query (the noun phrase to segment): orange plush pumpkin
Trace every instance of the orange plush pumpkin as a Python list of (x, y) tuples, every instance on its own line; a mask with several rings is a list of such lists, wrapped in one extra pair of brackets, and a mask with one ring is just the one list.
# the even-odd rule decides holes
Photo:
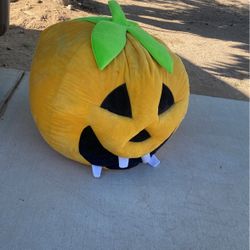
[(182, 62), (178, 56), (170, 51), (167, 47), (144, 31), (135, 23), (126, 19), (118, 4), (114, 1), (110, 1), (109, 4), (113, 17), (97, 17), (83, 18), (56, 24), (43, 31), (40, 37), (32, 65), (30, 80), (30, 98), (31, 110), (36, 124), (43, 138), (56, 150), (67, 157), (87, 165), (92, 165), (94, 176), (99, 177), (102, 167), (114, 169), (129, 168), (135, 166), (142, 161), (151, 165), (156, 166), (159, 162), (153, 154), (173, 133), (179, 126), (187, 111), (189, 96), (189, 90), (188, 77)]

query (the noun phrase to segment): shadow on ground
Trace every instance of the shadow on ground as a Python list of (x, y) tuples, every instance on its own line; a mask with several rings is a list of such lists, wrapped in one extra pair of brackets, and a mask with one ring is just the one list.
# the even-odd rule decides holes
[(26, 70), (30, 68), (31, 63), (32, 59), (32, 55), (34, 54), (36, 43), (40, 33), (41, 32), (37, 30), (25, 29), (22, 27), (10, 25), (8, 32), (4, 35), (0, 37), (0, 67), (12, 68), (22, 70)]
[[(248, 4), (239, 7), (220, 4), (214, 0), (198, 0), (194, 1), (188, 0), (182, 0), (178, 1), (174, 0), (156, 0), (152, 1), (146, 0), (137, 0), (132, 4), (122, 5), (123, 10), (128, 18), (146, 24), (163, 29), (186, 32), (209, 38), (211, 38), (228, 41), (238, 42), (242, 44), (234, 47), (245, 51), (249, 51), (249, 35), (248, 12)], [(248, 79), (249, 75), (248, 71), (249, 67), (249, 59), (246, 57), (233, 54), (231, 56), (235, 64), (218, 64), (212, 65), (206, 69), (215, 74), (213, 75), (223, 76), (241, 80)], [(80, 0), (76, 6), (89, 12), (98, 14), (109, 15), (108, 5), (92, 0)], [(158, 8), (149, 7), (151, 2), (154, 2), (154, 6), (158, 6)], [(143, 7), (139, 5), (144, 4)]]
[(189, 74), (190, 84), (191, 93), (194, 94), (211, 96), (218, 97), (228, 98), (232, 99), (243, 100), (247, 101), (250, 99), (246, 95), (230, 85), (216, 77), (212, 74), (195, 65), (186, 59), (182, 58), (188, 73)]

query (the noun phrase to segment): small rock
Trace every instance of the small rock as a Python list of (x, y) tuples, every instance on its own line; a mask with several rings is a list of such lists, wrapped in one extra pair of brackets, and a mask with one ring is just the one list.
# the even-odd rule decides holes
[(41, 0), (37, 0), (37, 3), (43, 3), (43, 1)]
[(70, 4), (70, 0), (52, 0), (55, 2), (62, 5), (66, 6)]
[(24, 9), (26, 10), (30, 10), (33, 9), (33, 6), (28, 6)]
[(70, 3), (67, 7), (67, 9), (72, 10), (73, 10), (73, 7)]
[(31, 45), (30, 47), (30, 44), (26, 43), (23, 43), (22, 46), (27, 49), (30, 49)]
[(6, 47), (6, 50), (12, 50), (10, 47)]
[(47, 20), (48, 16), (45, 14), (46, 15), (42, 15), (40, 19), (42, 21), (43, 21)]
[(59, 21), (65, 21), (69, 19), (68, 17), (64, 16), (60, 16), (56, 19)]

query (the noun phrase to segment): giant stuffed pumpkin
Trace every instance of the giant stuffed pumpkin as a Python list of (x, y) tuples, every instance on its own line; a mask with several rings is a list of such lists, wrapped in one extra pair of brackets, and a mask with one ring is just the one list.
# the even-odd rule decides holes
[(30, 80), (30, 103), (34, 120), (41, 134), (50, 146), (65, 156), (84, 164), (91, 165), (94, 176), (98, 178), (101, 174), (102, 167), (113, 169), (121, 169), (134, 167), (141, 162), (147, 163), (152, 166), (158, 165), (159, 161), (154, 154), (157, 150), (174, 132), (178, 127), (187, 111), (189, 96), (189, 90), (188, 77), (182, 62), (178, 56), (170, 51), (161, 41), (151, 36), (135, 23), (126, 19), (119, 5), (114, 1), (110, 1), (109, 6), (113, 17), (87, 17), (64, 22), (54, 25), (43, 31), (40, 37), (32, 65)]

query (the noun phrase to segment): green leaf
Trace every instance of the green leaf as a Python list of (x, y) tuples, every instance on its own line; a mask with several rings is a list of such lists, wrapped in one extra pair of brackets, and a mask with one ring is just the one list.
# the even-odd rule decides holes
[[(88, 16), (90, 17), (86, 17), (76, 18), (72, 20), (75, 21), (82, 21), (80, 22), (88, 21), (93, 23), (97, 23), (101, 21), (108, 21), (112, 22), (112, 18), (111, 17), (103, 16)], [(131, 20), (127, 19), (126, 22), (127, 20), (127, 26), (140, 26), (137, 23)], [(68, 21), (73, 21), (71, 20), (70, 20)]]
[(101, 16), (92, 16), (88, 17), (85, 17), (73, 19), (76, 21), (87, 21), (95, 23), (97, 23), (101, 21), (112, 21), (112, 18), (111, 17)]
[(145, 31), (138, 26), (129, 26), (127, 29), (129, 33), (141, 43), (142, 45), (151, 55), (158, 63), (170, 73), (174, 72), (173, 71), (173, 61), (170, 54), (165, 46), (159, 42), (150, 35)]
[(108, 2), (108, 4), (110, 11), (112, 15), (112, 18), (114, 22), (119, 23), (125, 25), (127, 24), (126, 18), (124, 13), (120, 6), (115, 0), (112, 0)]
[(106, 21), (99, 21), (101, 22), (97, 23), (92, 32), (92, 47), (95, 59), (98, 66), (102, 71), (121, 51), (122, 51), (126, 44), (126, 27), (112, 22)]

